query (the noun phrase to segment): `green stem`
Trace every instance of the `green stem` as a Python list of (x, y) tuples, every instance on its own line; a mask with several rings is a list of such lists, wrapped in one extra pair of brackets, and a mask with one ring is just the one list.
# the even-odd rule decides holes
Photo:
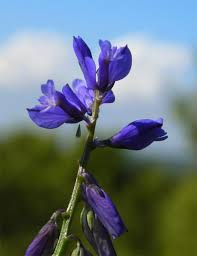
[(69, 242), (68, 237), (74, 214), (80, 194), (80, 189), (82, 181), (81, 175), (82, 171), (86, 168), (92, 149), (92, 144), (94, 137), (95, 130), (99, 112), (99, 107), (101, 103), (101, 99), (99, 95), (99, 91), (95, 91), (95, 99), (93, 107), (92, 120), (91, 124), (88, 125), (88, 133), (83, 153), (80, 161), (77, 175), (71, 198), (64, 217), (61, 230), (60, 233), (59, 239), (54, 252), (52, 256), (65, 256), (69, 246)]

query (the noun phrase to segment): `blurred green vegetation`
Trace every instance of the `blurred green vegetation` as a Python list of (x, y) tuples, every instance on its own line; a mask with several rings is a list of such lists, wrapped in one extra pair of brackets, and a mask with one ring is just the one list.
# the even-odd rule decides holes
[[(119, 255), (124, 256), (180, 256), (197, 255), (197, 177), (195, 160), (184, 166), (185, 171), (179, 172), (179, 163), (171, 164), (162, 160), (137, 159), (131, 154), (125, 156), (124, 151), (113, 149), (98, 149), (93, 152), (88, 168), (92, 172), (99, 182), (110, 195), (117, 206), (128, 228), (129, 232), (113, 242)], [(0, 200), (1, 204), (0, 219), (0, 256), (23, 256), (26, 248), (40, 228), (45, 224), (52, 212), (59, 208), (66, 207), (72, 190), (84, 139), (76, 139), (77, 143), (71, 148), (62, 148), (53, 137), (37, 135), (27, 131), (23, 131), (0, 139)], [(82, 235), (78, 216), (74, 220), (73, 232)], [(185, 118), (189, 118), (190, 112), (183, 107), (188, 104), (181, 102), (181, 112), (185, 111)], [(197, 141), (197, 137), (191, 131), (192, 144)], [(189, 130), (194, 128), (188, 127)]]

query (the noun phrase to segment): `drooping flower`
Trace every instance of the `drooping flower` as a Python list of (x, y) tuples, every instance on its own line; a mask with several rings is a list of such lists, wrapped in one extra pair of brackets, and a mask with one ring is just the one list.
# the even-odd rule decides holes
[[(78, 38), (74, 37), (73, 44), (74, 50), (76, 55), (88, 87), (92, 89), (97, 89), (103, 93), (111, 89), (116, 81), (120, 80), (127, 76), (131, 68), (132, 62), (132, 56), (130, 51), (127, 46), (118, 48), (116, 47), (112, 47), (110, 42), (106, 40), (104, 41), (100, 40), (99, 43), (101, 50), (99, 57), (99, 67), (97, 73), (96, 70), (96, 66), (89, 48), (82, 38), (78, 37)], [(96, 73), (98, 74), (98, 79), (96, 79)]]
[(131, 68), (132, 62), (132, 56), (130, 51), (128, 47), (127, 46), (118, 48), (116, 47), (112, 47), (110, 42), (106, 40), (104, 41), (100, 40), (99, 43), (101, 50), (101, 52), (99, 56), (99, 60), (98, 81), (98, 89), (102, 91), (105, 91), (111, 89), (116, 81), (120, 80), (127, 76)]
[(38, 105), (33, 108), (27, 108), (30, 117), (34, 123), (41, 127), (51, 129), (56, 128), (65, 123), (75, 123), (79, 122), (83, 120), (87, 121), (85, 115), (87, 111), (86, 107), (83, 104), (69, 86), (68, 84), (63, 87), (62, 93), (55, 90), (54, 82), (52, 80), (48, 80), (46, 84), (41, 85), (41, 90), (44, 95), (39, 98), (40, 105)]
[(118, 133), (114, 135), (109, 139), (101, 141), (95, 141), (96, 146), (106, 146), (116, 148), (128, 149), (133, 150), (139, 150), (143, 149), (148, 146), (155, 141), (162, 141), (168, 138), (167, 133), (162, 129), (163, 123), (163, 119), (161, 118), (157, 120), (146, 119), (138, 120), (131, 123), (119, 131)]
[[(85, 207), (82, 212), (82, 219), (81, 217), (83, 231), (87, 239), (92, 246), (96, 252), (98, 256), (116, 256), (116, 253), (109, 235), (107, 231), (98, 218), (91, 210), (86, 207)], [(91, 213), (92, 219), (90, 222), (88, 214), (89, 216)]]
[(51, 256), (51, 255), (53, 252), (56, 240), (58, 236), (58, 230), (56, 220), (58, 216), (61, 212), (61, 210), (59, 210), (55, 212), (50, 219), (42, 228), (34, 239), (31, 243), (27, 249), (25, 253), (25, 256)]
[(102, 189), (91, 175), (87, 173), (84, 173), (83, 175), (85, 179), (86, 183), (82, 183), (82, 193), (84, 200), (87, 204), (93, 211), (98, 218), (99, 220), (108, 232), (112, 237), (114, 239), (118, 237), (122, 234), (127, 231), (126, 227), (123, 222), (115, 206), (110, 198), (104, 190)]

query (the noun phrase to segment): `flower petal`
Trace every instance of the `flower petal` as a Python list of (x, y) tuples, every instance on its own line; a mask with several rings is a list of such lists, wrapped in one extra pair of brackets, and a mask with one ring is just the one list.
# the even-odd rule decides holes
[(53, 107), (43, 108), (39, 106), (37, 106), (31, 109), (27, 109), (28, 111), (29, 117), (30, 115), (31, 120), (39, 126), (43, 128), (51, 129), (56, 128), (63, 124), (64, 123), (75, 123), (76, 121), (70, 116), (66, 113), (59, 107)]
[(46, 84), (41, 85), (41, 90), (43, 94), (49, 97), (52, 97), (50, 96), (54, 95), (55, 91), (55, 88), (53, 80), (48, 80)]
[(100, 221), (109, 233), (114, 239), (121, 235), (122, 234), (127, 230), (115, 206), (110, 198), (105, 191), (95, 184), (83, 184), (82, 186), (82, 190), (84, 199), (89, 206), (98, 217)]
[(42, 105), (47, 106), (49, 105), (48, 101), (48, 97), (44, 95), (42, 96), (37, 100), (42, 104)]
[(127, 46), (119, 48), (115, 47), (112, 47), (110, 42), (106, 40), (104, 41), (100, 40), (99, 43), (101, 50), (101, 52), (99, 56), (99, 60), (98, 81), (98, 89), (101, 91), (105, 91), (111, 89), (116, 81), (117, 81), (124, 78), (129, 72), (131, 68), (132, 60), (132, 58), (131, 53)]
[(98, 79), (98, 89), (102, 91), (105, 91), (106, 87), (107, 89), (109, 78), (108, 80), (109, 66), (110, 50), (111, 46), (110, 42), (106, 41), (101, 41), (100, 39), (99, 43), (101, 48), (101, 52), (99, 56), (99, 62)]
[(86, 107), (84, 105), (72, 90), (68, 84), (66, 84), (63, 88), (62, 90), (63, 94), (68, 102), (72, 104), (74, 106), (80, 111), (84, 113), (86, 112)]
[(127, 76), (131, 68), (132, 62), (132, 56), (130, 51), (128, 47), (126, 46), (118, 49), (114, 55), (112, 60), (109, 65), (109, 76), (108, 74), (109, 83), (112, 84), (116, 81), (123, 79), (126, 75)]
[(107, 146), (121, 148), (135, 150), (140, 150), (148, 146), (155, 141), (159, 141), (164, 140), (168, 137), (166, 132), (161, 128), (163, 124), (163, 119), (159, 118), (161, 119), (156, 120), (146, 119), (138, 120), (131, 123), (122, 129), (108, 140), (104, 141), (101, 141), (101, 145), (105, 145)]
[(84, 81), (79, 79), (75, 79), (72, 84), (72, 85), (77, 96), (80, 100), (85, 106), (88, 112), (88, 114), (91, 114), (92, 110), (92, 106), (94, 98), (94, 91), (92, 89), (88, 89), (85, 82)]
[(112, 90), (111, 90), (107, 92), (103, 98), (102, 103), (113, 103), (115, 100), (115, 96)]
[(93, 89), (97, 88), (96, 87), (96, 67), (95, 63), (93, 59), (88, 57), (85, 57), (83, 65), (83, 67), (81, 66), (84, 76), (85, 79), (87, 83), (88, 88)]
[(102, 58), (107, 59), (111, 58), (110, 57), (111, 47), (112, 47), (110, 41), (106, 40), (99, 40), (99, 45), (101, 49), (102, 57)]
[(82, 38), (78, 37), (79, 38), (74, 37), (73, 40), (73, 47), (82, 71), (84, 75), (84, 77), (87, 83), (87, 86), (92, 89), (96, 87), (96, 66), (92, 58), (92, 55), (90, 50), (86, 43), (84, 42)]
[(89, 48), (83, 39), (79, 36), (77, 37), (73, 37), (73, 46), (74, 50), (79, 62), (82, 62), (84, 57), (88, 57), (92, 58), (92, 56), (91, 52)]
[(27, 249), (26, 253), (25, 251), (25, 256), (41, 256), (45, 255), (46, 256), (50, 256), (53, 252), (55, 241), (57, 237), (57, 225), (55, 221), (54, 220), (50, 220), (47, 224), (45, 224), (38, 234), (31, 243)]

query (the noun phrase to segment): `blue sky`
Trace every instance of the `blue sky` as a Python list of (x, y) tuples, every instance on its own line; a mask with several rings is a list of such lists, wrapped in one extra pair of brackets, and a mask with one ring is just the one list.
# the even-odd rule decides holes
[[(179, 131), (179, 125), (172, 115), (170, 107), (170, 99), (183, 92), (187, 87), (191, 72), (193, 48), (197, 43), (197, 24), (196, 19), (197, 1), (155, 1), (142, 0), (138, 1), (84, 0), (80, 1), (52, 0), (36, 0), (26, 1), (18, 0), (6, 1), (0, 0), (0, 93), (1, 97), (0, 106), (0, 124), (4, 129), (26, 125), (30, 128), (34, 127), (28, 117), (25, 109), (36, 104), (36, 100), (40, 94), (40, 85), (48, 79), (54, 79), (58, 89), (66, 82), (70, 82), (75, 78), (82, 76), (72, 49), (72, 35), (80, 35), (87, 41), (94, 54), (98, 55), (97, 39), (108, 39), (120, 46), (126, 44), (130, 47), (133, 57), (133, 65), (132, 70), (128, 77), (113, 87), (116, 95), (116, 103), (102, 109), (102, 116), (99, 124), (102, 130), (104, 125), (115, 131), (133, 120), (141, 118), (152, 118), (165, 117), (165, 125), (171, 139), (166, 141), (166, 151), (174, 147), (173, 151), (185, 154), (185, 142), (183, 138), (183, 131)], [(73, 132), (72, 126), (64, 128)], [(5, 108), (9, 97), (9, 108)], [(40, 129), (35, 127), (36, 131)]]
[(9, 35), (18, 31), (29, 30), (33, 30), (50, 31), (64, 33), (71, 36), (79, 34), (83, 36), (93, 44), (97, 38), (112, 38), (117, 37), (120, 33), (124, 34), (136, 32), (143, 32), (165, 41), (179, 41), (191, 45), (196, 43), (197, 39), (196, 29), (197, 25), (196, 17), (197, 3), (195, 0), (191, 1), (180, 0), (168, 1), (143, 0), (137, 1), (127, 0), (123, 1), (99, 0), (83, 0), (79, 1), (53, 0), (34, 0), (30, 1), (20, 0), (6, 1), (0, 0), (0, 39), (5, 40)]

